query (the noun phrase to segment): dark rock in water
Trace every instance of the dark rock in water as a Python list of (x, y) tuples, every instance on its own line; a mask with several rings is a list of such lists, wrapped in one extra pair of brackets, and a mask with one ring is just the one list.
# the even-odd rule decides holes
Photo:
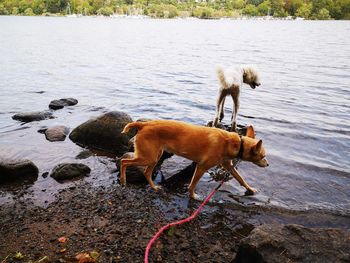
[(76, 159), (86, 159), (94, 155), (90, 150), (84, 150), (80, 152), (75, 158)]
[(121, 132), (127, 123), (132, 122), (131, 118), (128, 114), (121, 112), (114, 111), (102, 115), (97, 118), (88, 121), (82, 124), (77, 127), (70, 133), (69, 138), (74, 142), (84, 147), (89, 147), (111, 153), (115, 154), (119, 156), (128, 151), (129, 148), (128, 143), (132, 134), (129, 135), (123, 134)]
[(48, 111), (40, 111), (42, 112), (37, 112), (19, 113), (12, 116), (12, 119), (20, 121), (25, 122), (39, 121), (47, 119), (54, 118), (52, 112)]
[(43, 126), (36, 132), (43, 134), (45, 134), (45, 131), (49, 128), (47, 126)]
[(9, 182), (22, 180), (26, 183), (32, 183), (37, 180), (38, 175), (39, 171), (37, 167), (32, 161), (28, 160), (12, 160), (0, 159), (0, 183), (5, 183)]
[(49, 105), (49, 108), (55, 110), (61, 109), (65, 107), (66, 106), (72, 106), (77, 104), (78, 102), (79, 101), (73, 98), (62, 98), (64, 99), (55, 100), (51, 101)]
[(57, 125), (55, 126), (49, 127), (49, 128), (45, 130), (45, 133), (46, 139), (52, 142), (57, 141), (64, 141), (69, 132), (69, 128), (65, 126), (61, 125)]
[(271, 263), (290, 262), (316, 263), (331, 262), (350, 262), (350, 231), (330, 228), (308, 228), (297, 225), (279, 225), (262, 225), (254, 229), (247, 238), (243, 239), (239, 247), (237, 255), (233, 263), (259, 263), (267, 262)]
[(91, 172), (91, 169), (87, 166), (83, 164), (77, 163), (62, 163), (64, 164), (60, 164), (55, 167), (50, 175), (54, 179), (59, 182), (62, 182), (66, 180), (69, 180), (86, 176)]
[[(246, 135), (247, 127), (247, 126), (237, 124), (236, 132), (240, 135), (244, 136)], [(222, 129), (227, 131), (231, 132), (231, 125), (224, 124), (219, 122), (216, 128)], [(206, 125), (206, 126), (211, 127), (213, 127), (213, 121), (209, 121)]]
[[(126, 170), (126, 179), (127, 183), (136, 183), (134, 184), (141, 183), (147, 183), (147, 181), (144, 175), (144, 171), (145, 167), (141, 166), (128, 166)], [(116, 164), (118, 168), (119, 172), (120, 170), (120, 163), (121, 159), (126, 158), (132, 158), (134, 157), (134, 153), (132, 152), (126, 152), (128, 153), (124, 153), (121, 157), (116, 159)], [(155, 178), (158, 167), (155, 167), (152, 177), (153, 179)]]

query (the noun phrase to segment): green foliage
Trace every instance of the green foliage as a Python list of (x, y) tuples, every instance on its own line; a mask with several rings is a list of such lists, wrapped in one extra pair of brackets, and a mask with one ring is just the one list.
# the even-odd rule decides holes
[(322, 20), (327, 20), (331, 19), (330, 14), (329, 16), (329, 11), (325, 8), (323, 8), (319, 10), (313, 17), (313, 19)]
[(193, 14), (191, 14), (195, 17), (205, 19), (213, 18), (213, 14), (214, 12), (213, 8), (209, 7), (197, 7), (193, 10)]
[(13, 7), (12, 10), (11, 14), (14, 15), (18, 15), (19, 13), (19, 9), (17, 7)]
[(0, 4), (0, 15), (8, 15), (9, 13), (7, 9), (5, 8), (3, 4)]
[(112, 14), (114, 10), (118, 14), (143, 14), (158, 18), (163, 18), (186, 17), (192, 16), (207, 19), (226, 17), (238, 17), (242, 15), (257, 16), (261, 16), (272, 15), (276, 17), (295, 16), (302, 17), (308, 19), (350, 19), (350, 0), (209, 0), (205, 1), (185, 0), (0, 0), (0, 15), (49, 15), (54, 13), (59, 14), (71, 14), (96, 15), (94, 14), (108, 15)]
[(265, 16), (269, 14), (269, 10), (271, 9), (271, 5), (270, 1), (266, 0), (268, 1), (265, 1), (258, 5), (257, 10), (258, 8), (259, 15)]
[(309, 19), (312, 11), (312, 4), (310, 3), (305, 3), (301, 5), (297, 10), (295, 14), (298, 17), (302, 17), (308, 19)]
[(251, 4), (248, 4), (243, 10), (243, 14), (250, 16), (254, 16), (258, 15), (258, 9), (255, 5)]
[(109, 16), (113, 14), (113, 9), (109, 7), (104, 7), (100, 8), (97, 12), (98, 15)]
[(24, 15), (27, 16), (34, 16), (35, 15), (32, 9), (33, 8), (28, 8), (24, 11)]

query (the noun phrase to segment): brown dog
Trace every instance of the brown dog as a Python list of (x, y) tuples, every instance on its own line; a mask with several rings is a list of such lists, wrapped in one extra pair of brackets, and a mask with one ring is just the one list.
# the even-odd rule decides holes
[(197, 163), (196, 169), (189, 186), (189, 190), (191, 198), (196, 198), (195, 188), (202, 175), (209, 169), (217, 165), (221, 165), (233, 175), (240, 184), (246, 188), (249, 194), (253, 194), (257, 191), (247, 184), (232, 164), (232, 159), (237, 158), (251, 162), (261, 167), (265, 167), (269, 165), (265, 157), (265, 151), (261, 140), (256, 140), (253, 127), (249, 126), (247, 130), (247, 135), (241, 137), (236, 133), (229, 132), (216, 128), (199, 126), (177, 121), (165, 120), (156, 120), (144, 122), (133, 122), (126, 125), (122, 133), (126, 133), (132, 128), (136, 128), (138, 132), (135, 138), (135, 151), (134, 158), (130, 159), (125, 158), (121, 160), (120, 176), (121, 185), (126, 183), (126, 170), (127, 166), (146, 166), (144, 174), (151, 187), (156, 190), (159, 188), (152, 180), (152, 172), (164, 150), (189, 159)]

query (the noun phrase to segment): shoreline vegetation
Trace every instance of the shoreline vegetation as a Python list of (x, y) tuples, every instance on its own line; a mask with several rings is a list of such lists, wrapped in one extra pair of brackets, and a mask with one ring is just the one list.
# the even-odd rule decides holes
[(246, 19), (269, 20), (276, 19), (295, 20), (329, 20), (333, 19), (338, 20), (350, 20), (350, 0), (190, 0), (186, 1), (164, 0), (58, 0), (0, 0), (0, 15), (39, 16), (63, 16), (72, 17), (95, 16), (118, 18), (189, 18), (212, 19)]

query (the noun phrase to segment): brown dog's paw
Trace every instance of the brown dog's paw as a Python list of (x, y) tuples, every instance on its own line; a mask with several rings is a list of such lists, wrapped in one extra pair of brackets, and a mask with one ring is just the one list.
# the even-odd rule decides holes
[(163, 189), (162, 186), (158, 185), (154, 185), (154, 187), (151, 187), (156, 191), (158, 191)]
[(204, 199), (202, 198), (204, 197), (198, 194), (194, 193), (192, 194), (190, 194), (190, 198), (197, 201), (203, 201)]
[(119, 184), (122, 186), (126, 186), (126, 180), (121, 180), (123, 179), (119, 178)]
[(245, 195), (248, 196), (253, 195), (258, 191), (254, 188), (250, 188), (246, 190)]

